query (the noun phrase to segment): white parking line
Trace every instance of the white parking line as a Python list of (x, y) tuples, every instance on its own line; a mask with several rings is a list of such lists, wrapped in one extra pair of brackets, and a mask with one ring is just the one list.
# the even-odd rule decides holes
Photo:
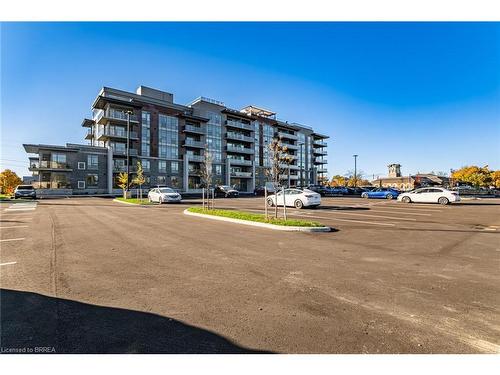
[(26, 239), (24, 238), (14, 238), (12, 239), (1, 239), (0, 242), (18, 241)]
[(10, 212), (25, 211), (32, 211), (36, 209), (34, 208), (8, 208), (4, 210)]
[(0, 227), (0, 229), (4, 229), (17, 228), (26, 228), (29, 226), (25, 225), (17, 225), (19, 226), (14, 226)]
[(4, 263), (0, 263), (0, 266), (2, 266), (15, 264), (18, 262), (8, 262)]
[(377, 218), (381, 218), (397, 220), (410, 221), (415, 221), (418, 219), (412, 218), (406, 218), (389, 216), (381, 215), (362, 214), (358, 213), (354, 213), (339, 211), (334, 212), (337, 214), (356, 216), (370, 217)]
[(373, 211), (378, 212), (386, 213), (390, 213), (395, 214), (393, 213), (400, 214), (410, 215), (425, 216), (432, 216), (432, 214), (430, 213), (424, 213), (410, 212), (399, 210), (395, 212), (396, 211), (379, 210), (378, 208), (374, 208)]

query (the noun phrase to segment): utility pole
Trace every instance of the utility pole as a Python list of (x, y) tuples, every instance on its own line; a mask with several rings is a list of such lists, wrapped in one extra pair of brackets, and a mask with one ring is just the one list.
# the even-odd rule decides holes
[(353, 154), (354, 160), (354, 187), (357, 187), (357, 159), (358, 155), (356, 153), (354, 156)]

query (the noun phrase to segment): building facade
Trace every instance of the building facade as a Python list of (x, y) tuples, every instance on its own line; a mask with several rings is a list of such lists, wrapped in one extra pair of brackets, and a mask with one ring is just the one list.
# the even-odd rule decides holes
[(401, 168), (401, 164), (388, 164), (388, 177), (384, 177), (376, 179), (370, 182), (374, 186), (389, 188), (394, 188), (405, 191), (428, 186), (439, 186), (448, 187), (450, 183), (449, 178), (444, 176), (438, 176), (434, 174), (422, 174), (418, 173), (414, 175), (402, 176), (400, 168)]
[[(326, 141), (328, 136), (316, 133), (310, 127), (278, 120), (274, 112), (253, 106), (248, 106), (240, 110), (228, 108), (221, 101), (200, 97), (186, 105), (174, 104), (173, 94), (140, 85), (135, 93), (105, 87), (100, 90), (92, 105), (92, 116), (83, 120), (81, 125), (88, 130), (84, 138), (90, 142), (88, 146), (76, 145), (56, 146), (52, 152), (55, 156), (47, 156), (48, 149), (40, 145), (25, 145), (26, 152), (39, 154), (29, 162), (40, 162), (59, 158), (57, 152), (66, 153), (66, 161), (80, 160), (85, 153), (107, 154), (100, 163), (97, 190), (105, 190), (109, 193), (118, 192), (117, 177), (120, 172), (126, 171), (128, 163), (130, 173), (135, 173), (137, 162), (141, 162), (146, 178), (146, 187), (164, 185), (186, 192), (198, 192), (202, 187), (201, 171), (206, 151), (211, 153), (213, 160), (213, 183), (234, 186), (242, 192), (253, 192), (255, 187), (264, 185), (266, 180), (265, 169), (269, 165), (267, 145), (273, 137), (279, 137), (287, 147), (293, 161), (282, 178), (284, 184), (291, 186), (305, 186), (327, 180)], [(73, 193), (92, 193), (82, 181), (83, 176), (80, 169), (63, 170), (57, 169), (49, 178), (45, 171), (32, 169), (35, 173), (44, 172), (39, 183), (52, 181), (61, 173), (65, 173), (68, 188), (73, 189)], [(64, 184), (46, 184), (39, 184), (40, 188), (60, 186)]]

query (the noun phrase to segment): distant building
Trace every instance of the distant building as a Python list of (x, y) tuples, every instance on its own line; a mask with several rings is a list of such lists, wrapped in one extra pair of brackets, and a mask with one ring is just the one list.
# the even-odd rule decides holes
[(438, 176), (434, 174), (418, 174), (406, 176), (402, 176), (401, 171), (401, 164), (389, 164), (388, 166), (389, 172), (387, 177), (378, 178), (370, 182), (373, 186), (386, 187), (390, 187), (402, 190), (411, 190), (419, 187), (432, 186), (448, 186), (450, 182), (450, 178), (443, 176)]

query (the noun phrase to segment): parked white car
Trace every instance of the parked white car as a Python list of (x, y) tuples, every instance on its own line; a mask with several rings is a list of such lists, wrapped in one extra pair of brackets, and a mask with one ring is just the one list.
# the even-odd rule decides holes
[(398, 201), (401, 201), (405, 203), (437, 203), (441, 204), (446, 205), (451, 202), (457, 202), (461, 200), (458, 193), (443, 188), (433, 187), (428, 187), (426, 188), (421, 188), (408, 192), (403, 193), (398, 196)]
[(160, 188), (154, 188), (150, 190), (148, 194), (148, 198), (149, 202), (158, 202), (159, 204), (166, 203), (176, 203), (181, 202), (182, 196), (174, 190), (170, 188), (166, 187), (162, 187)]
[(283, 196), (283, 191), (280, 191), (276, 194), (268, 196), (267, 201), (268, 206), (272, 206), (277, 205), (282, 207), (284, 199), (287, 207), (288, 206), (294, 207), (299, 209), (303, 207), (319, 206), (321, 203), (321, 195), (311, 190), (306, 189), (302, 190), (291, 188), (288, 189), (285, 189), (285, 198)]

